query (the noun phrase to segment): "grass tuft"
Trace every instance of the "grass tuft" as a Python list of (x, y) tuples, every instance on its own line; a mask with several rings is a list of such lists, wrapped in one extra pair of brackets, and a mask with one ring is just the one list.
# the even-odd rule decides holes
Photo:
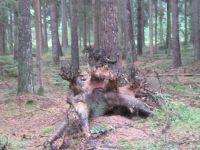
[(53, 126), (49, 126), (47, 127), (42, 130), (42, 132), (44, 135), (48, 135), (48, 134), (52, 133), (52, 132), (54, 128)]

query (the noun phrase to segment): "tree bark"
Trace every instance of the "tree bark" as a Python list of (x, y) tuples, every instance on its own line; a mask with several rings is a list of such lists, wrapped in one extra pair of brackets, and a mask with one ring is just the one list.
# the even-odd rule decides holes
[(105, 16), (100, 18), (101, 29), (100, 42), (100, 48), (105, 49), (107, 52), (107, 57), (111, 59), (118, 60), (119, 56), (119, 51), (120, 45), (119, 47), (120, 41), (119, 37), (118, 18), (118, 2), (115, 0), (100, 0), (101, 2), (101, 12), (100, 16)]
[(134, 61), (136, 60), (136, 56), (135, 47), (134, 37), (133, 22), (132, 17), (131, 4), (130, 0), (126, 0), (125, 3), (127, 4), (125, 6), (126, 10), (125, 8), (126, 12), (125, 14), (127, 25), (127, 29), (126, 33), (128, 36), (128, 40), (127, 38), (128, 44), (129, 46), (130, 44), (130, 48), (128, 47), (126, 48), (128, 48), (126, 57), (127, 65), (128, 75), (128, 79), (129, 81), (133, 81), (135, 78), (135, 72)]
[(93, 12), (94, 16), (93, 14), (93, 24), (94, 40), (94, 48), (98, 48), (100, 47), (99, 42), (100, 44), (100, 1), (98, 0), (92, 0)]
[(185, 0), (184, 5), (184, 18), (185, 22), (184, 26), (185, 24), (185, 29), (184, 36), (185, 36), (184, 40), (184, 44), (187, 45), (188, 43), (188, 19), (187, 21), (188, 17), (187, 14), (188, 16), (187, 12), (188, 13), (187, 11), (189, 10), (187, 9), (188, 5), (187, 6), (188, 2), (189, 1)]
[(43, 17), (42, 12), (43, 11), (42, 8), (43, 10), (42, 5), (43, 1), (40, 0), (39, 3), (40, 8), (39, 6), (40, 11), (39, 9), (40, 13), (40, 23), (41, 33), (42, 47), (42, 53), (45, 52), (44, 47), (44, 41), (45, 43), (44, 39), (45, 41), (44, 37), (43, 26), (44, 26), (42, 20)]
[(162, 46), (164, 42), (163, 33), (163, 11), (162, 0), (159, 0), (159, 13), (160, 17), (159, 15), (160, 30), (160, 43)]
[(167, 29), (166, 44), (168, 50), (167, 51), (168, 54), (172, 53), (171, 52), (171, 0), (167, 0)]
[(199, 19), (200, 21), (199, 16), (199, 0), (192, 0), (192, 12), (193, 28), (193, 32), (194, 36), (193, 34), (194, 41), (195, 55), (195, 59), (198, 61), (200, 61), (200, 26)]
[(157, 43), (158, 39), (158, 0), (155, 0), (155, 48), (156, 52), (158, 48), (157, 44), (158, 42)]
[(44, 34), (43, 32), (44, 36), (44, 51), (47, 52), (49, 47), (48, 46), (48, 33), (47, 35), (48, 31), (47, 33), (48, 29), (47, 16), (47, 8), (48, 10), (47, 6), (48, 8), (47, 1), (48, 0), (43, 0), (43, 23), (44, 25), (43, 30)]
[(144, 21), (143, 16), (144, 18), (143, 14), (142, 10), (143, 11), (142, 7), (143, 9), (143, 2), (144, 4), (143, 0), (138, 0), (138, 11), (137, 9), (138, 15), (138, 19), (137, 17), (138, 21), (138, 28), (137, 43), (137, 51), (138, 55), (142, 55), (143, 51), (143, 43), (144, 37), (143, 39), (143, 34), (144, 28), (143, 30), (144, 26), (144, 22), (143, 19)]
[(10, 14), (9, 17), (10, 15), (9, 20), (10, 18), (9, 25), (9, 49), (12, 54), (13, 52), (13, 12), (11, 9), (9, 13)]
[(43, 94), (44, 90), (43, 81), (42, 79), (43, 75), (42, 66), (42, 60), (41, 56), (42, 52), (42, 32), (41, 25), (40, 8), (40, 1), (38, 0), (34, 0), (34, 4), (35, 18), (35, 22), (36, 38), (36, 61), (37, 73), (39, 84), (39, 88), (38, 93)]
[(58, 32), (58, 18), (57, 14), (56, 1), (54, 0), (50, 0), (50, 12), (51, 22), (51, 26), (52, 42), (52, 51), (53, 61), (55, 65), (58, 65), (60, 61), (60, 57), (62, 54), (61, 46), (60, 44)]
[(173, 43), (172, 41), (173, 47), (173, 63), (175, 67), (178, 67), (182, 65), (181, 58), (180, 46), (179, 35), (179, 31), (178, 16), (178, 0), (172, 0), (172, 17), (173, 31), (172, 29), (173, 33), (173, 41), (172, 39)]
[(83, 43), (85, 49), (87, 46), (87, 13), (86, 4), (87, 6), (86, 0), (83, 0), (84, 9), (83, 20), (84, 21), (83, 24)]
[(16, 1), (16, 6), (14, 10), (14, 60), (17, 60), (18, 58), (18, 1)]
[(152, 0), (149, 0), (149, 48), (151, 57), (152, 57), (154, 53), (153, 42), (153, 10), (152, 12), (153, 8), (152, 9), (153, 5)]
[(73, 0), (71, 3), (72, 9), (71, 20), (72, 18), (71, 22), (72, 20), (71, 25), (71, 57), (72, 55), (71, 60), (71, 64), (73, 65), (73, 69), (72, 67), (74, 73), (77, 74), (78, 74), (79, 66), (79, 55), (78, 40), (77, 25), (77, 0)]
[(3, 14), (1, 17), (0, 15), (0, 55), (5, 55), (6, 53), (6, 45), (5, 41), (6, 33), (6, 27), (5, 22)]
[(33, 93), (34, 90), (33, 85), (33, 76), (32, 57), (32, 46), (31, 27), (31, 14), (30, 12), (31, 2), (26, 0), (19, 0), (19, 20), (18, 24), (19, 36), (19, 49), (18, 68), (19, 72), (18, 81), (18, 94), (25, 93), (23, 92)]
[(67, 21), (67, 5), (66, 0), (61, 0), (62, 14), (62, 44), (63, 50), (66, 50), (68, 46), (68, 36)]

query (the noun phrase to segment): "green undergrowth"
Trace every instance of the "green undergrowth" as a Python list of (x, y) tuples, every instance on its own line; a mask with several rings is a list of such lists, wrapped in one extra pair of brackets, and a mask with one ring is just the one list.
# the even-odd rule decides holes
[(50, 83), (56, 86), (66, 86), (68, 82), (64, 80), (58, 75), (54, 75), (50, 81)]
[(94, 127), (89, 131), (93, 134), (98, 134), (107, 133), (105, 132), (115, 129), (111, 126), (109, 126), (105, 124), (101, 124), (99, 125)]
[(171, 150), (175, 148), (174, 144), (169, 144), (168, 142), (167, 146), (164, 141), (158, 141), (157, 143), (153, 143), (152, 141), (152, 143), (147, 140), (146, 141), (142, 140), (135, 140), (131, 141), (123, 140), (123, 139), (119, 141), (118, 145), (120, 150), (156, 150), (165, 149), (169, 149)]
[(0, 150), (16, 150), (25, 149), (25, 142), (23, 141), (15, 141), (7, 138), (7, 137), (0, 135)]
[[(166, 140), (165, 138), (161, 138), (154, 141), (146, 140), (134, 140), (130, 141), (122, 139), (118, 142), (118, 146), (120, 150), (179, 150), (180, 148), (178, 143), (182, 141), (170, 140)], [(199, 146), (197, 141), (197, 145), (195, 145), (192, 143), (190, 143), (184, 144), (184, 149), (192, 149), (199, 150), (200, 148), (200, 144)]]
[(42, 133), (45, 135), (49, 135), (51, 132), (52, 134), (52, 132), (54, 128), (54, 126), (49, 126), (47, 127), (43, 129), (42, 128)]
[[(172, 135), (175, 137), (181, 133), (186, 134), (185, 136), (187, 137), (187, 133), (192, 133), (195, 135), (199, 136), (200, 130), (200, 108), (194, 108), (186, 105), (177, 101), (174, 101), (173, 96), (172, 96), (168, 94), (157, 93), (154, 97), (155, 97), (155, 99), (160, 101), (162, 105), (160, 109), (155, 109), (152, 116), (145, 120), (141, 120), (135, 121), (133, 127), (137, 128), (144, 127), (143, 125), (145, 124), (145, 128), (148, 128), (148, 130), (153, 132), (154, 133), (160, 132), (168, 126), (169, 126), (170, 132), (174, 134)], [(138, 139), (130, 140), (121, 139), (118, 143), (119, 149), (122, 150), (126, 149), (127, 150), (158, 150), (163, 149), (178, 150), (179, 148), (179, 143), (182, 142), (178, 137), (177, 140), (173, 140), (169, 138), (167, 138), (164, 133), (162, 136), (156, 137), (156, 136), (146, 140), (142, 140)], [(200, 142), (193, 143), (189, 141), (186, 140), (184, 144), (184, 148), (189, 149), (196, 149), (200, 148)]]
[(190, 87), (187, 85), (185, 85), (177, 81), (173, 82), (170, 82), (168, 85), (168, 90), (169, 88), (170, 92), (174, 93), (178, 94), (176, 93), (182, 94), (180, 93), (188, 94), (192, 94), (196, 91), (195, 90), (194, 88)]
[(162, 101), (163, 105), (162, 103), (161, 109), (156, 109), (152, 118), (149, 118), (154, 122), (159, 122), (160, 126), (162, 126), (168, 124), (174, 128), (175, 129), (179, 129), (187, 131), (192, 130), (196, 130), (200, 131), (200, 108), (196, 108), (185, 105), (181, 103), (179, 103), (173, 100), (173, 99), (170, 95), (164, 94), (159, 94), (158, 93), (157, 98), (159, 97)]
[(9, 56), (0, 56), (0, 76), (2, 76), (0, 79), (1, 80), (3, 80), (3, 77), (17, 77), (18, 75), (18, 70), (17, 63), (14, 61), (12, 56), (8, 55)]
[(35, 100), (29, 99), (26, 101), (26, 103), (25, 107), (29, 110), (31, 110), (35, 109), (39, 107), (39, 105)]

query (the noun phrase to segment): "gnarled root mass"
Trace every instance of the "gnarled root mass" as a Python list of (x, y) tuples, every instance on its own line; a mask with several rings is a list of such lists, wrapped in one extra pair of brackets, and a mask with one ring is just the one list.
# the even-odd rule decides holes
[[(148, 97), (152, 98), (152, 93), (149, 91), (145, 91), (141, 84), (137, 82), (133, 82), (127, 85), (119, 87), (119, 78), (118, 73), (115, 72), (108, 66), (117, 63), (113, 60), (110, 60), (106, 58), (102, 57), (102, 58), (95, 55), (95, 57), (90, 56), (90, 61), (94, 62), (98, 60), (98, 66), (93, 66), (90, 73), (82, 75), (82, 74), (73, 73), (70, 68), (62, 67), (60, 75), (64, 80), (68, 80), (70, 83), (69, 87), (72, 91), (74, 95), (72, 98), (68, 98), (67, 102), (71, 105), (70, 109), (73, 109), (76, 113), (78, 117), (82, 131), (87, 139), (91, 137), (89, 125), (89, 118), (104, 115), (111, 111), (115, 108), (126, 108), (132, 114), (136, 113), (136, 114), (140, 113), (144, 116), (149, 116), (152, 112), (152, 107), (145, 103), (137, 99), (143, 97)], [(63, 135), (67, 128), (71, 123), (67, 116), (66, 119), (61, 125), (59, 129), (49, 138), (48, 143), (51, 145), (59, 138)]]

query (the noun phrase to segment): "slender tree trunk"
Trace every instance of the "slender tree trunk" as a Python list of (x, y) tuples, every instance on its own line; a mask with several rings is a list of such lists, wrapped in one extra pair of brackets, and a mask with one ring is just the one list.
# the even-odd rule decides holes
[(33, 85), (33, 76), (32, 57), (32, 46), (31, 27), (31, 12), (30, 14), (31, 1), (23, 0), (19, 0), (19, 20), (18, 24), (19, 36), (19, 49), (18, 68), (19, 72), (18, 81), (18, 93), (20, 94), (25, 92), (32, 93), (33, 93), (34, 90)]
[(44, 51), (47, 52), (48, 50), (48, 36), (47, 32), (48, 28), (47, 19), (47, 9), (48, 5), (47, 4), (47, 0), (43, 0), (43, 18), (44, 28), (43, 26), (44, 31), (43, 29), (44, 35)]
[(78, 74), (79, 66), (79, 56), (78, 41), (77, 25), (78, 21), (77, 23), (77, 0), (73, 0), (71, 3), (72, 9), (72, 13), (71, 20), (72, 18), (71, 22), (72, 20), (71, 25), (71, 57), (72, 55), (71, 59), (71, 63), (73, 67), (73, 69), (72, 67), (74, 73), (77, 74)]
[(41, 13), (43, 8), (42, 7), (42, 3), (44, 3), (40, 0), (39, 0), (39, 4), (40, 8), (39, 6), (40, 12), (40, 24), (41, 28), (40, 26), (41, 30), (41, 34), (42, 46), (42, 52), (46, 52), (44, 50), (44, 32), (42, 31), (43, 27), (42, 17), (43, 19), (42, 13)]
[(135, 72), (134, 61), (136, 58), (136, 57), (134, 38), (133, 21), (132, 17), (131, 4), (130, 0), (126, 0), (125, 3), (126, 1), (126, 11), (125, 15), (126, 15), (127, 28), (128, 40), (127, 38), (128, 43), (131, 47), (132, 48), (128, 50), (127, 53), (126, 57), (127, 63), (128, 77), (129, 81), (134, 80), (135, 78)]
[(167, 0), (167, 30), (166, 43), (167, 49), (168, 49), (166, 53), (168, 53), (168, 56), (171, 52), (171, 0)]
[(81, 30), (82, 32), (81, 27), (79, 27), (78, 37), (80, 38), (78, 38), (79, 44), (80, 49), (82, 46), (82, 34)]
[(184, 44), (187, 45), (188, 43), (188, 24), (187, 17), (188, 19), (187, 14), (187, 6), (188, 8), (187, 2), (189, 1), (185, 0), (184, 5), (184, 15), (185, 25), (184, 23), (185, 27), (185, 33), (184, 34), (185, 36), (184, 41), (185, 39)]
[(197, 61), (200, 61), (200, 24), (199, 20), (200, 22), (199, 16), (200, 18), (199, 13), (199, 7), (198, 7), (200, 2), (198, 1), (200, 0), (192, 0), (192, 9), (193, 7), (192, 11), (193, 29), (194, 36), (193, 34), (194, 41), (195, 55)]
[(89, 46), (91, 46), (91, 30), (89, 30), (88, 34), (88, 38)]
[(62, 14), (62, 46), (63, 50), (66, 50), (68, 46), (68, 37), (67, 22), (67, 5), (66, 0), (61, 0)]
[(163, 33), (163, 13), (162, 0), (159, 0), (159, 10), (160, 14), (159, 12), (160, 17), (159, 15), (160, 30), (160, 43), (162, 46), (164, 42)]
[(6, 53), (6, 45), (5, 41), (6, 33), (6, 28), (4, 16), (2, 16), (4, 15), (0, 16), (0, 55), (5, 55)]
[(10, 10), (10, 15), (9, 19), (10, 17), (9, 26), (9, 48), (11, 53), (13, 53), (13, 48), (14, 50), (13, 45), (13, 12), (14, 11)]
[(94, 47), (95, 49), (100, 47), (100, 32), (99, 34), (100, 30), (100, 20), (99, 22), (100, 18), (100, 0), (92, 0), (93, 12), (94, 16), (93, 14), (93, 22), (94, 38)]
[(138, 55), (142, 55), (143, 51), (143, 39), (144, 41), (143, 36), (144, 29), (143, 22), (144, 19), (143, 18), (143, 14), (142, 10), (143, 12), (142, 6), (143, 8), (142, 3), (143, 5), (143, 0), (138, 0), (138, 11), (137, 9), (138, 15), (138, 19), (137, 17), (138, 21), (138, 28), (137, 43), (137, 51)]
[(16, 8), (14, 10), (14, 60), (18, 60), (18, 1), (16, 1)]
[(144, 8), (145, 4), (144, 0), (141, 0), (142, 5), (141, 3), (142, 6), (141, 8), (142, 10), (141, 9), (142, 12), (142, 36), (143, 48), (145, 45), (145, 27), (144, 29), (145, 24), (144, 26), (145, 20), (145, 12)]
[(84, 17), (83, 22), (84, 20), (83, 25), (83, 43), (85, 49), (87, 46), (87, 14), (86, 10), (87, 12), (86, 7), (86, 0), (84, 0), (84, 14), (83, 15)]
[(124, 19), (122, 23), (123, 23), (124, 40), (124, 51), (122, 56), (126, 58), (126, 63), (128, 63), (128, 60), (130, 55), (129, 51), (130, 53), (130, 48), (128, 44), (129, 43), (128, 39), (129, 41), (128, 34), (129, 34), (128, 31), (129, 24), (128, 21), (127, 10), (128, 12), (127, 7), (127, 2), (128, 1), (124, 0), (122, 6), (123, 4), (123, 13), (124, 11), (123, 15), (125, 19)]
[(40, 1), (38, 0), (34, 0), (34, 5), (35, 17), (35, 21), (36, 37), (36, 61), (37, 73), (39, 84), (39, 88), (38, 92), (39, 94), (43, 94), (44, 90), (43, 82), (42, 77), (43, 77), (42, 68), (42, 60), (41, 56), (42, 50), (42, 34), (41, 25), (40, 8)]
[(173, 46), (173, 63), (175, 67), (178, 67), (182, 65), (181, 58), (180, 45), (179, 41), (180, 43), (179, 38), (179, 31), (178, 16), (178, 0), (172, 0), (172, 16), (173, 32), (173, 41), (172, 39), (173, 43), (172, 42)]
[(149, 0), (149, 41), (150, 53), (151, 57), (152, 57), (154, 53), (153, 44), (153, 13), (152, 9), (153, 5), (152, 0)]
[(50, 12), (51, 22), (51, 26), (52, 42), (52, 51), (53, 61), (55, 65), (58, 65), (60, 61), (60, 55), (62, 55), (61, 45), (60, 44), (58, 32), (58, 19), (56, 5), (56, 1), (54, 0), (50, 0)]
[(158, 33), (157, 30), (158, 32), (158, 0), (155, 0), (155, 48), (156, 52), (158, 48), (157, 44), (158, 42), (157, 43), (158, 39), (158, 35), (157, 37)]
[(191, 33), (191, 37), (190, 41), (193, 45), (194, 43), (194, 29), (193, 31), (194, 27), (194, 20), (192, 16), (193, 16), (193, 12), (194, 8), (193, 4), (194, 4), (192, 0), (190, 0), (191, 16), (191, 25), (190, 23), (191, 26), (191, 30), (192, 28)]

